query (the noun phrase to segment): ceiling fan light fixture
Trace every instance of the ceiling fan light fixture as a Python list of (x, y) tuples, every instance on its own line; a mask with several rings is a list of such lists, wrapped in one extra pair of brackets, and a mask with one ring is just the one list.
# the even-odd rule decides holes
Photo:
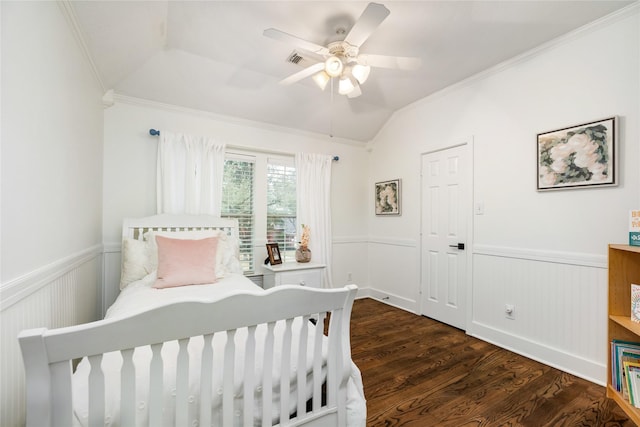
[(368, 78), (371, 70), (370, 66), (366, 65), (354, 64), (351, 70), (351, 73), (356, 79), (359, 83), (360, 84), (364, 84)]
[(327, 85), (331, 78), (325, 71), (320, 71), (312, 76), (312, 78), (319, 88), (324, 91)]
[(355, 88), (357, 84), (352, 77), (347, 76), (343, 76), (339, 81), (338, 92), (342, 95), (349, 95)]
[(363, 94), (362, 93), (361, 86), (356, 83), (353, 90), (349, 93), (346, 96), (349, 98), (354, 98), (358, 97)]
[(333, 77), (338, 77), (342, 73), (343, 67), (343, 63), (337, 56), (331, 56), (325, 60), (325, 71), (328, 76)]

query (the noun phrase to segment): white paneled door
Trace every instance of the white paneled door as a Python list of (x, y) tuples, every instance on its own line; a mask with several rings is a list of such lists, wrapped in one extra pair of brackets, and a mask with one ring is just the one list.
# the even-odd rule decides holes
[(468, 259), (470, 255), (467, 244), (468, 219), (471, 215), (470, 188), (469, 178), (471, 173), (467, 144), (422, 155), (421, 178), (422, 203), (421, 224), (421, 308), (422, 314), (466, 331), (466, 305)]

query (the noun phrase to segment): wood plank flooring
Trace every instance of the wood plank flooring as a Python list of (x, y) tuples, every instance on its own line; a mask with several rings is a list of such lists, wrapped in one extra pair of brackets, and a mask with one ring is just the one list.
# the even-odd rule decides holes
[(352, 317), (352, 357), (362, 371), (368, 414), (367, 426), (441, 426), (445, 427), (478, 426), (635, 426), (615, 403), (605, 397), (605, 388), (469, 336), (459, 330), (422, 316), (418, 316), (368, 298), (355, 301)]

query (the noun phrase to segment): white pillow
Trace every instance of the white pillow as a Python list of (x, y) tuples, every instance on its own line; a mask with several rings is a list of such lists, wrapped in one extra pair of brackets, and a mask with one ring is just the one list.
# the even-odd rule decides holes
[(124, 238), (122, 244), (121, 278), (120, 285), (121, 290), (131, 283), (143, 278), (155, 270), (151, 260), (151, 249), (148, 242), (129, 238)]
[(239, 259), (239, 244), (236, 238), (229, 236), (225, 233), (222, 233), (219, 237), (218, 243), (217, 262), (217, 268), (222, 269), (224, 274), (244, 274)]

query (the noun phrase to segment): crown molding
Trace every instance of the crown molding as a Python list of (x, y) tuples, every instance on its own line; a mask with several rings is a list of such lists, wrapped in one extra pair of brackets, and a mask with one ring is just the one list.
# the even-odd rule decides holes
[(85, 41), (85, 37), (82, 31), (75, 13), (71, 0), (57, 0), (57, 3), (66, 19), (72, 34), (78, 45), (83, 56), (86, 60), (91, 70), (93, 76), (104, 94), (106, 91), (106, 87), (98, 69)]
[(640, 13), (640, 0), (639, 0), (627, 6), (589, 23), (516, 56), (509, 59), (456, 83), (446, 87), (395, 111), (376, 135), (367, 145), (368, 148), (373, 148), (375, 139), (389, 124), (393, 122), (398, 115), (404, 112), (413, 110), (434, 100), (445, 96), (460, 89), (484, 80), (512, 67), (541, 55), (554, 48), (568, 43), (582, 37), (587, 34), (594, 32), (620, 21)]
[(310, 138), (361, 148), (365, 148), (365, 143), (351, 139), (336, 137), (330, 137), (324, 134), (303, 131), (287, 127), (230, 116), (215, 113), (202, 110), (194, 109), (173, 104), (168, 104), (156, 101), (124, 95), (116, 92), (112, 95), (113, 102), (157, 109), (175, 113), (180, 113), (194, 116), (198, 116), (238, 126), (249, 127), (275, 132), (306, 136)]

